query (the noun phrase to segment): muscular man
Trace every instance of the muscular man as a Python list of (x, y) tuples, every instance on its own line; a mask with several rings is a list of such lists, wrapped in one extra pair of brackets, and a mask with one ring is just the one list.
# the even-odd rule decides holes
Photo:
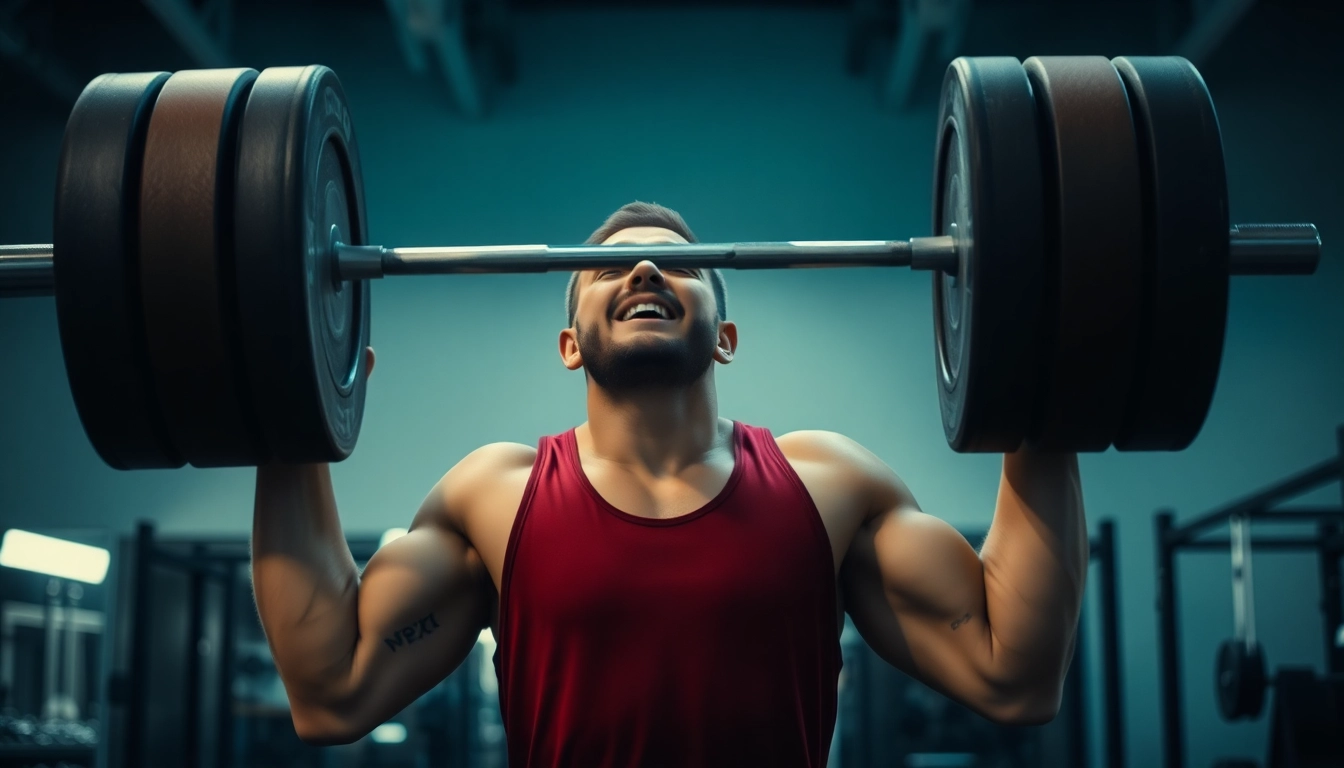
[[(258, 471), (253, 540), (253, 576), (257, 605), (301, 738), (316, 745), (357, 740), (450, 674), (488, 625), (496, 635), (500, 701), (511, 766), (824, 766), (835, 722), (843, 611), (877, 653), (898, 668), (996, 722), (1043, 723), (1056, 714), (1080, 611), (1088, 548), (1075, 455), (1006, 454), (991, 529), (979, 554), (947, 523), (922, 511), (895, 472), (853, 440), (822, 430), (779, 435), (719, 416), (714, 367), (732, 362), (739, 332), (726, 318), (722, 275), (708, 269), (662, 269), (647, 259), (632, 267), (577, 272), (568, 289), (569, 323), (558, 339), (564, 366), (587, 371), (587, 423), (531, 446), (503, 442), (479, 448), (447, 472), (428, 494), (405, 536), (380, 549), (360, 574), (344, 539), (326, 466), (264, 466)], [(677, 213), (637, 202), (618, 210), (589, 241), (600, 243), (686, 243), (695, 238)]]

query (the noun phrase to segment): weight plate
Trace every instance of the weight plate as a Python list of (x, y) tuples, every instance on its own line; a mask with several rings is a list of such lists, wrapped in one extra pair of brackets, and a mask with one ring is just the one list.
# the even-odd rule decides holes
[(1220, 713), (1227, 721), (1258, 717), (1262, 709), (1268, 683), (1263, 652), (1259, 644), (1252, 644), (1249, 649), (1242, 640), (1224, 640), (1220, 645), (1216, 665), (1216, 691)]
[(328, 462), (346, 459), (356, 443), (363, 414), (367, 374), (363, 352), (370, 339), (370, 291), (367, 281), (339, 282), (332, 244), (365, 244), (367, 232), (359, 156), (343, 90), (335, 74), (324, 66), (269, 68), (260, 75), (247, 101), (240, 138), (235, 232), (238, 249), (238, 288), (243, 345), (252, 393), (270, 449), (278, 460), (289, 462)]
[(104, 462), (115, 469), (176, 468), (185, 460), (171, 441), (152, 382), (142, 316), (138, 266), (138, 222), (140, 173), (146, 133), (156, 97), (168, 77), (168, 73), (104, 74), (91, 82), (78, 99), (67, 123), (60, 157), (53, 232), (56, 311), (67, 375), (77, 412), (94, 449)]
[(148, 128), (140, 196), (140, 273), (151, 364), (170, 434), (191, 464), (200, 467), (255, 465), (263, 460), (255, 417), (246, 400), (238, 337), (234, 290), (232, 229), (233, 179), (238, 121), (246, 95), (258, 73), (250, 69), (180, 71), (168, 79), (160, 93)]
[(1144, 199), (1144, 300), (1134, 382), (1115, 446), (1119, 450), (1181, 450), (1188, 446), (1202, 428), (1214, 393), (1224, 342), (1229, 276), (1229, 221), (1225, 167), (1218, 122), (1210, 94), (1195, 67), (1180, 57), (1133, 57), (1112, 60), (1127, 88), (1139, 142)]
[(1030, 439), (1035, 448), (1050, 451), (1105, 451), (1114, 440), (1125, 412), (1137, 339), (1141, 296), (1142, 210), (1138, 149), (1126, 91), (1111, 61), (1100, 57), (1034, 57), (1023, 62), (1037, 101), (1043, 132), (1050, 267), (1047, 271), (1056, 294), (1045, 327), (1051, 332), (1046, 365)]
[(958, 58), (947, 68), (942, 89), (933, 201), (935, 234), (951, 235), (958, 247), (960, 267), (956, 276), (934, 273), (933, 290), (936, 366), (943, 425), (949, 445), (959, 452), (1006, 452), (1018, 449), (1027, 432), (1037, 380), (1041, 311), (1045, 299), (1042, 180), (1037, 121), (1030, 87), (1020, 62), (1013, 58)]

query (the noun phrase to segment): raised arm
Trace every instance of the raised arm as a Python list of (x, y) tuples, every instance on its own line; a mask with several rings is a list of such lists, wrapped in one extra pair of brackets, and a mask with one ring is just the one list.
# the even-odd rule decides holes
[(469, 653), (487, 620), (494, 588), (479, 557), (455, 523), (484, 485), (491, 483), (511, 453), (488, 446), (468, 456), (444, 476), (429, 493), (404, 536), (379, 549), (360, 574), (342, 533), (326, 466), (264, 467), (259, 470), (253, 536), (253, 583), (260, 618), (289, 699), (296, 733), (309, 744), (338, 744), (356, 740), (419, 697), (453, 671)]
[(849, 468), (869, 511), (846, 556), (840, 577), (847, 610), (867, 643), (888, 662), (989, 719), (1002, 723), (1037, 724), (1049, 721), (1058, 712), (1063, 683), (1072, 654), (1088, 559), (1088, 545), (1076, 456), (1041, 456), (1025, 451), (1005, 456), (996, 508), (988, 536), (979, 553), (946, 521), (922, 512), (902, 480), (878, 458), (846, 438), (833, 437), (835, 458)]

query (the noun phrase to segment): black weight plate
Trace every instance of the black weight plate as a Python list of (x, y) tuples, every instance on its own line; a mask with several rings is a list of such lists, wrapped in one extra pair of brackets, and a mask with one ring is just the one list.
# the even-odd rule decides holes
[(364, 244), (367, 232), (359, 156), (344, 94), (336, 75), (324, 66), (269, 68), (260, 75), (248, 99), (240, 137), (235, 231), (238, 248), (238, 288), (242, 334), (252, 394), (269, 448), (278, 460), (289, 462), (328, 462), (346, 459), (357, 441), (364, 408), (367, 374), (363, 352), (370, 339), (370, 292), (368, 282), (339, 282), (336, 276), (332, 243)]
[(1111, 62), (1103, 57), (1032, 57), (1023, 63), (1033, 88), (1041, 120), (1046, 169), (1047, 232), (1055, 297), (1046, 326), (1053, 333), (1030, 441), (1036, 448), (1049, 451), (1105, 451), (1118, 433), (1130, 388), (1141, 304), (1142, 204), (1137, 143), (1125, 88)]
[(255, 417), (246, 400), (234, 298), (232, 227), (233, 175), (238, 121), (246, 95), (258, 73), (250, 69), (182, 71), (169, 78), (159, 96), (149, 124), (142, 175), (140, 221), (140, 270), (146, 331), (155, 381), (171, 436), (191, 464), (200, 467), (255, 465), (263, 460)]
[(1232, 720), (1257, 717), (1262, 709), (1268, 682), (1263, 652), (1259, 644), (1252, 644), (1249, 650), (1243, 641), (1233, 639), (1224, 641), (1220, 644), (1216, 664), (1216, 693), (1220, 712), (1225, 719)]
[(942, 89), (933, 199), (935, 234), (951, 235), (958, 246), (960, 267), (955, 277), (936, 272), (933, 284), (936, 367), (945, 436), (953, 449), (962, 452), (1006, 452), (1018, 449), (1028, 430), (1039, 359), (1040, 320), (1045, 296), (1042, 185), (1037, 119), (1030, 87), (1020, 62), (1012, 57), (958, 58), (947, 68)]
[(138, 218), (141, 162), (148, 125), (156, 96), (169, 77), (167, 73), (105, 74), (93, 80), (78, 98), (66, 126), (59, 166), (53, 236), (56, 309), (67, 375), (78, 414), (93, 447), (105, 463), (118, 470), (182, 467), (185, 459), (171, 441), (152, 383), (142, 317), (138, 265)]
[(1203, 426), (1215, 389), (1224, 343), (1229, 278), (1229, 222), (1226, 174), (1219, 127), (1212, 100), (1199, 72), (1186, 60), (1178, 57), (1125, 57), (1112, 60), (1126, 86), (1138, 133), (1145, 200), (1144, 233), (1145, 254), (1144, 269), (1145, 297), (1134, 383), (1115, 447), (1119, 450), (1182, 450), (1190, 444)]

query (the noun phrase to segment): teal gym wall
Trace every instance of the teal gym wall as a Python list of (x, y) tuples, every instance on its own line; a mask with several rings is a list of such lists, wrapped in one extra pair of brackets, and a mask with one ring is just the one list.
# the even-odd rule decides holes
[[(495, 92), (486, 120), (459, 118), (439, 82), (408, 75), (381, 7), (351, 8), (324, 19), (316, 4), (237, 21), (237, 52), (249, 67), (326, 62), (347, 86), (362, 152), (372, 239), (390, 245), (579, 242), (614, 208), (638, 198), (680, 209), (702, 240), (895, 238), (924, 234), (929, 229), (935, 75), (910, 111), (880, 109), (870, 80), (848, 78), (842, 68), (846, 16), (841, 10), (530, 11), (515, 17), (521, 76), (516, 86)], [(1254, 10), (1203, 69), (1218, 107), (1226, 148), (1234, 221), (1314, 221), (1327, 245), (1316, 276), (1235, 280), (1222, 375), (1207, 425), (1195, 445), (1180, 454), (1088, 454), (1081, 459), (1088, 519), (1118, 521), (1128, 763), (1160, 765), (1152, 520), (1156, 508), (1173, 508), (1179, 521), (1331, 456), (1344, 410), (1344, 155), (1338, 137), (1344, 102), (1325, 42), (1332, 33), (1304, 6), (1272, 4)], [(583, 375), (564, 370), (557, 355), (565, 275), (392, 278), (374, 286), (373, 338), (378, 357), (358, 450), (332, 471), (346, 532), (371, 534), (408, 523), (424, 493), (452, 464), (480, 444), (497, 441), (533, 442), (584, 420)], [(900, 473), (926, 510), (970, 529), (989, 525), (998, 481), (999, 456), (954, 454), (945, 446), (936, 406), (928, 276), (893, 270), (728, 273), (729, 315), (740, 326), (740, 355), (716, 373), (723, 415), (783, 432), (804, 428), (832, 429), (861, 441)], [(154, 519), (164, 534), (244, 534), (250, 529), (253, 470), (115, 472), (101, 464), (83, 436), (65, 381), (51, 299), (0, 301), (0, 526), (46, 529), (103, 527), (128, 534), (138, 518)], [(1181, 616), (1190, 766), (1224, 755), (1263, 756), (1268, 723), (1226, 725), (1214, 715), (1212, 654), (1232, 626), (1226, 555), (1181, 554)], [(31, 97), (11, 111), (0, 91), (0, 242), (49, 242), (54, 176), (65, 109)], [(1270, 662), (1322, 664), (1315, 563), (1308, 555), (1256, 555), (1259, 626)], [(971, 54), (1149, 53), (1149, 37), (1126, 38), (1136, 22), (1118, 17), (1114, 29), (1089, 29), (1081, 51), (1060, 18), (1046, 35), (1031, 15), (991, 14), (999, 33)], [(109, 40), (100, 56), (121, 70), (189, 68), (181, 54), (152, 47), (121, 51)], [(1101, 720), (1095, 716), (1090, 741), (1099, 750)], [(1100, 679), (1093, 647), (1088, 677)], [(1334, 487), (1319, 498), (1338, 504)]]

